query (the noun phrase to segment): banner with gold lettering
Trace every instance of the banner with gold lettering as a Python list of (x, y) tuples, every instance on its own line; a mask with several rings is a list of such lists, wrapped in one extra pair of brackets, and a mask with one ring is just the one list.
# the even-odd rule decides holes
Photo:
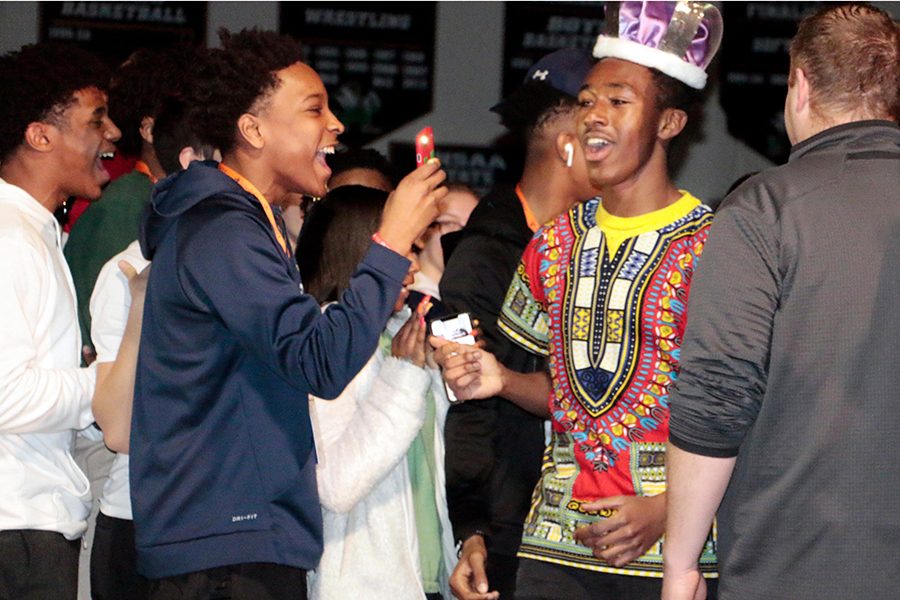
[(580, 48), (590, 51), (594, 46), (597, 36), (602, 32), (604, 20), (604, 10), (602, 2), (505, 2), (505, 23), (502, 97), (506, 96), (520, 85), (528, 70), (538, 59), (560, 48)]
[(802, 17), (818, 9), (824, 2), (803, 2), (799, 1), (757, 2), (723, 2), (722, 7), (726, 33), (719, 54), (721, 104), (727, 116), (727, 126), (730, 133), (777, 164), (784, 163), (790, 150), (790, 142), (784, 128), (783, 112), (788, 80), (790, 42)]
[(431, 111), (433, 104), (433, 73), (434, 65), (436, 4), (431, 2), (348, 2), (310, 1), (310, 2), (280, 2), (280, 31), (296, 38), (302, 43), (306, 62), (318, 72), (327, 88), (333, 108), (346, 127), (346, 131), (341, 137), (342, 142), (353, 146), (363, 145)]
[(73, 43), (95, 53), (114, 65), (122, 62), (135, 50), (142, 47), (163, 48), (178, 43), (204, 45), (206, 36), (207, 2), (118, 1), (67, 1), (63, 2), (40, 2), (40, 40)]

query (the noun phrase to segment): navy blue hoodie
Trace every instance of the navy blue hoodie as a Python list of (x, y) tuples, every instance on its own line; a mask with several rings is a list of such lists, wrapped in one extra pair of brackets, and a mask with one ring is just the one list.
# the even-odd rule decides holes
[(308, 411), (308, 392), (324, 398), (335, 398), (372, 355), (397, 297), (409, 264), (405, 258), (373, 243), (340, 302), (323, 313), (314, 298), (304, 293), (295, 261), (281, 249), (259, 202), (211, 162), (197, 163), (158, 184), (141, 226), (140, 242), (144, 255), (152, 261), (140, 345), (131, 434), (131, 485), (139, 571), (147, 577), (161, 578), (230, 564), (268, 562), (308, 569), (316, 567), (322, 548), (321, 514), (316, 486), (315, 457)]

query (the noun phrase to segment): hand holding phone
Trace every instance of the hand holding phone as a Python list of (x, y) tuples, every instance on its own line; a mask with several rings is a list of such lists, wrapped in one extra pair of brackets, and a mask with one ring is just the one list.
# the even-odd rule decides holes
[(475, 341), (471, 319), (469, 313), (460, 313), (435, 320), (431, 322), (431, 329), (432, 335), (454, 342), (462, 344), (474, 345)]
[(396, 252), (405, 255), (414, 242), (422, 233), (440, 214), (440, 202), (447, 193), (447, 188), (441, 185), (446, 180), (446, 175), (435, 156), (433, 135), (431, 127), (425, 127), (416, 137), (417, 167), (403, 178), (389, 197), (385, 207), (379, 233), (382, 239)]
[[(448, 340), (459, 344), (474, 345), (475, 339), (470, 315), (467, 313), (459, 313), (459, 314), (448, 316), (431, 322), (431, 332), (433, 336)], [(460, 402), (452, 390), (446, 383), (444, 385), (450, 404), (456, 404)]]

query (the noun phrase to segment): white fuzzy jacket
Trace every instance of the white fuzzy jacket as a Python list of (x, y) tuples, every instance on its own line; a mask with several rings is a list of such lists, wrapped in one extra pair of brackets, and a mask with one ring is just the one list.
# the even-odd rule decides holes
[[(406, 361), (383, 356), (380, 348), (337, 400), (329, 401), (312, 398), (310, 406), (318, 456), (317, 475), (324, 522), (324, 551), (318, 568), (310, 574), (310, 597), (314, 600), (347, 599), (386, 600), (423, 599), (411, 486), (406, 459), (407, 450), (424, 424), (426, 391), (431, 387), (436, 403), (435, 429), (436, 501), (441, 522), (445, 574), (453, 573), (456, 557), (445, 498), (443, 430), (448, 404), (439, 373), (417, 367)], [(393, 336), (410, 313), (405, 310), (391, 317), (387, 330)], [(441, 582), (443, 597), (451, 598), (446, 576)]]

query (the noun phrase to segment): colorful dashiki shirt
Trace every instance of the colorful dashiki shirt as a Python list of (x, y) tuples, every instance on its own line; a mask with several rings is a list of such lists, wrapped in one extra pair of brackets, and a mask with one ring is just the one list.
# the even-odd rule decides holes
[[(710, 209), (686, 192), (675, 204), (648, 214), (626, 219), (605, 213), (598, 198), (579, 205), (541, 229), (528, 246), (507, 295), (498, 324), (503, 333), (530, 351), (549, 357), (553, 387), (549, 403), (553, 432), (525, 526), (519, 556), (610, 573), (662, 577), (662, 539), (640, 558), (620, 569), (592, 556), (590, 549), (573, 541), (575, 527), (611, 516), (612, 512), (589, 513), (581, 509), (582, 503), (617, 495), (655, 495), (665, 490), (665, 446), (668, 435), (667, 391), (676, 378), (690, 283), (713, 218)], [(711, 535), (701, 557), (701, 571), (715, 577), (715, 542)]]

